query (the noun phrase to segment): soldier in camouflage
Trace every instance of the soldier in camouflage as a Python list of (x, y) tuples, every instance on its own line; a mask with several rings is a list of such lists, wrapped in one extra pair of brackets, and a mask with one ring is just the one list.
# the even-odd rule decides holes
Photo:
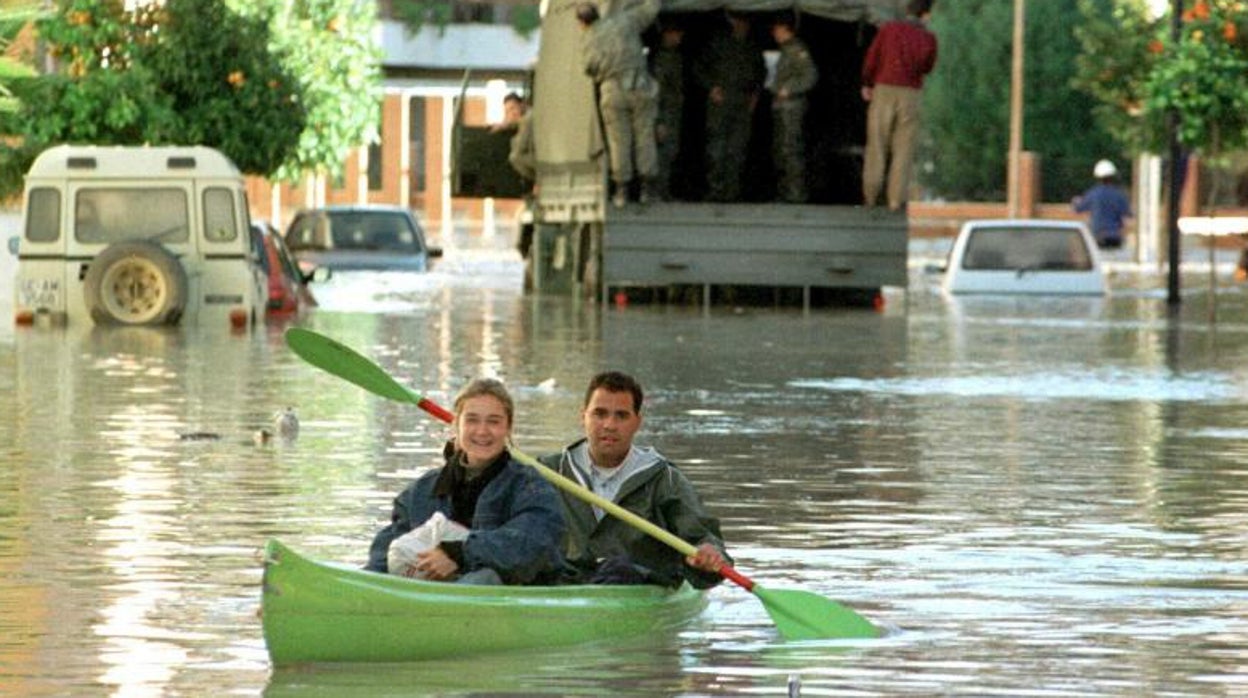
[(685, 29), (678, 24), (668, 21), (662, 25), (659, 44), (651, 55), (652, 72), (659, 86), (659, 96), (655, 132), (658, 164), (655, 180), (655, 196), (661, 200), (671, 199), (672, 168), (679, 153), (684, 102), (684, 64), (681, 46)]
[(750, 37), (748, 20), (744, 16), (729, 13), (730, 32), (714, 34), (695, 65), (694, 75), (708, 95), (706, 110), (706, 161), (708, 186), (707, 199), (714, 201), (732, 201), (741, 199), (742, 182), (750, 138), (753, 112), (766, 75), (766, 70), (761, 51)]
[(773, 135), (773, 159), (778, 175), (778, 195), (784, 202), (799, 203), (806, 202), (804, 121), (807, 109), (807, 95), (818, 81), (818, 71), (804, 42), (795, 35), (795, 19), (785, 17), (774, 21), (771, 34), (781, 50), (771, 91), (773, 96), (772, 107), (774, 128)]
[(626, 204), (630, 183), (635, 175), (641, 178), (640, 195), (643, 204), (649, 199), (657, 162), (654, 131), (658, 85), (648, 72), (641, 34), (654, 20), (659, 10), (660, 0), (636, 0), (601, 18), (595, 3), (581, 3), (576, 10), (577, 19), (584, 31), (583, 59), (586, 72), (597, 86), (600, 111), (609, 153), (611, 176), (614, 183), (613, 204), (619, 208)]

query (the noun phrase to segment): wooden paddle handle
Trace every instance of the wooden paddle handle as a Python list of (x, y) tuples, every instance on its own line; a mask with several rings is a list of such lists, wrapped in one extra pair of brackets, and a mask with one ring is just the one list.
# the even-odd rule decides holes
[[(541, 476), (557, 487), (590, 504), (598, 507), (669, 546), (688, 557), (697, 554), (697, 548), (683, 539), (611, 501), (606, 499), (557, 472), (524, 453), (512, 448), (509, 452), (519, 461), (536, 469)], [(752, 591), (755, 586), (754, 582), (728, 565), (722, 565), (718, 571), (722, 576), (740, 586), (747, 591)]]

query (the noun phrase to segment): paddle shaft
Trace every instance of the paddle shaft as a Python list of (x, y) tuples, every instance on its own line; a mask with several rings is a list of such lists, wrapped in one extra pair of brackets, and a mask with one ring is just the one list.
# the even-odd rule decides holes
[[(697, 554), (697, 548), (693, 545), (644, 518), (593, 492), (549, 468), (530, 456), (513, 448), (510, 452), (518, 460), (537, 469), (539, 474), (557, 487), (588, 503), (598, 507), (673, 548), (688, 557)], [(717, 571), (723, 576), (749, 591), (753, 590), (755, 583), (727, 564), (723, 564)]]

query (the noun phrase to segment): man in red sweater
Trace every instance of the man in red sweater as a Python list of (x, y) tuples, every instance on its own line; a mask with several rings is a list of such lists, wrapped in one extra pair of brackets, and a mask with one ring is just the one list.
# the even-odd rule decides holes
[(887, 205), (892, 210), (901, 210), (906, 205), (914, 146), (918, 130), (922, 86), (924, 78), (934, 68), (937, 52), (936, 36), (926, 27), (934, 0), (909, 0), (906, 19), (887, 22), (879, 29), (865, 56), (862, 77), (862, 96), (868, 103), (866, 149), (864, 159), (863, 182), (864, 203), (868, 206), (876, 206), (887, 175)]

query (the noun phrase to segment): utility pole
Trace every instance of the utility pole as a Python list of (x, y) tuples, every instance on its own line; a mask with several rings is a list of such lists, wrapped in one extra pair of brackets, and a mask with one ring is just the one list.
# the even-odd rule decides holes
[(1007, 187), (1007, 203), (1009, 218), (1016, 218), (1020, 215), (1021, 205), (1021, 162), (1023, 115), (1025, 11), (1025, 0), (1014, 0), (1014, 13), (1011, 81), (1010, 122)]

